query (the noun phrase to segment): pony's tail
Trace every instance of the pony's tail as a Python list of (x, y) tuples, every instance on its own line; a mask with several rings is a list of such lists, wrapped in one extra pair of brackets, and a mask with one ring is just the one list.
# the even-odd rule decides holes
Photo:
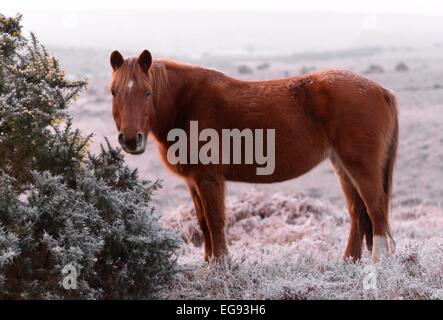
[(363, 208), (365, 209), (359, 211), (359, 217), (360, 225), (365, 236), (366, 245), (369, 252), (372, 252), (373, 242), (373, 231), (372, 233), (373, 227), (369, 215), (366, 208)]
[[(399, 137), (398, 111), (397, 102), (395, 96), (388, 90), (385, 90), (385, 98), (389, 106), (393, 116), (394, 120), (394, 126), (391, 135), (386, 155), (385, 164), (383, 170), (383, 186), (386, 196), (389, 208), (391, 203), (392, 198), (393, 180), (393, 174), (397, 153)], [(395, 242), (391, 234), (390, 228), (388, 225), (388, 235), (391, 241), (391, 251), (394, 252), (395, 250)]]

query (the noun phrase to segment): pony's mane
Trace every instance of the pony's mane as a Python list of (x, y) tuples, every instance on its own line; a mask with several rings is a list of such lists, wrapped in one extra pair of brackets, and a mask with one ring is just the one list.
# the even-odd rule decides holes
[(136, 58), (128, 58), (114, 73), (110, 83), (110, 89), (117, 91), (120, 97), (124, 97), (128, 88), (128, 83), (132, 80), (140, 89), (145, 89), (150, 85), (152, 88), (154, 96), (168, 85), (168, 78), (165, 66), (161, 61), (154, 60), (147, 74), (145, 73), (139, 65)]

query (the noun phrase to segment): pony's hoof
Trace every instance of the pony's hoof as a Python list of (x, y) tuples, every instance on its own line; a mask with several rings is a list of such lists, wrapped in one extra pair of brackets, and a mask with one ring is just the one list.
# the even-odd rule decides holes
[(385, 236), (376, 235), (373, 239), (372, 259), (373, 263), (376, 263), (381, 261), (386, 258), (390, 255), (390, 251), (387, 239)]
[(209, 263), (212, 258), (212, 254), (210, 253), (205, 253), (204, 256), (204, 261)]
[(211, 265), (223, 267), (226, 269), (231, 265), (232, 261), (232, 259), (230, 255), (227, 252), (217, 257), (216, 256), (212, 256), (209, 260), (209, 262)]

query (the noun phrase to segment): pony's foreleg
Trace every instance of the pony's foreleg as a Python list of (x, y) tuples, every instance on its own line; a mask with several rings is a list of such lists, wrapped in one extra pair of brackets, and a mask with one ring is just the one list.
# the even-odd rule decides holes
[(212, 247), (212, 254), (214, 258), (218, 258), (226, 254), (227, 254), (227, 248), (225, 234), (225, 221), (224, 198), (224, 182), (223, 178), (213, 177), (202, 177), (204, 178), (198, 179), (197, 190), (200, 197), (207, 225), (209, 229)]
[(191, 197), (193, 201), (197, 219), (203, 234), (204, 246), (204, 257), (205, 261), (209, 260), (212, 254), (212, 249), (211, 238), (209, 230), (204, 213), (202, 202), (196, 188), (193, 183), (189, 182), (188, 185)]

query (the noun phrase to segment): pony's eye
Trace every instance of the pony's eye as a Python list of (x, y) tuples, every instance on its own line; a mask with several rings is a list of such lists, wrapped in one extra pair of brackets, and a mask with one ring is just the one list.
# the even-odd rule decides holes
[(145, 97), (149, 97), (151, 94), (151, 92), (149, 91), (145, 91), (144, 95)]
[(112, 96), (116, 97), (114, 96), (116, 96), (116, 92), (113, 88), (111, 91)]

